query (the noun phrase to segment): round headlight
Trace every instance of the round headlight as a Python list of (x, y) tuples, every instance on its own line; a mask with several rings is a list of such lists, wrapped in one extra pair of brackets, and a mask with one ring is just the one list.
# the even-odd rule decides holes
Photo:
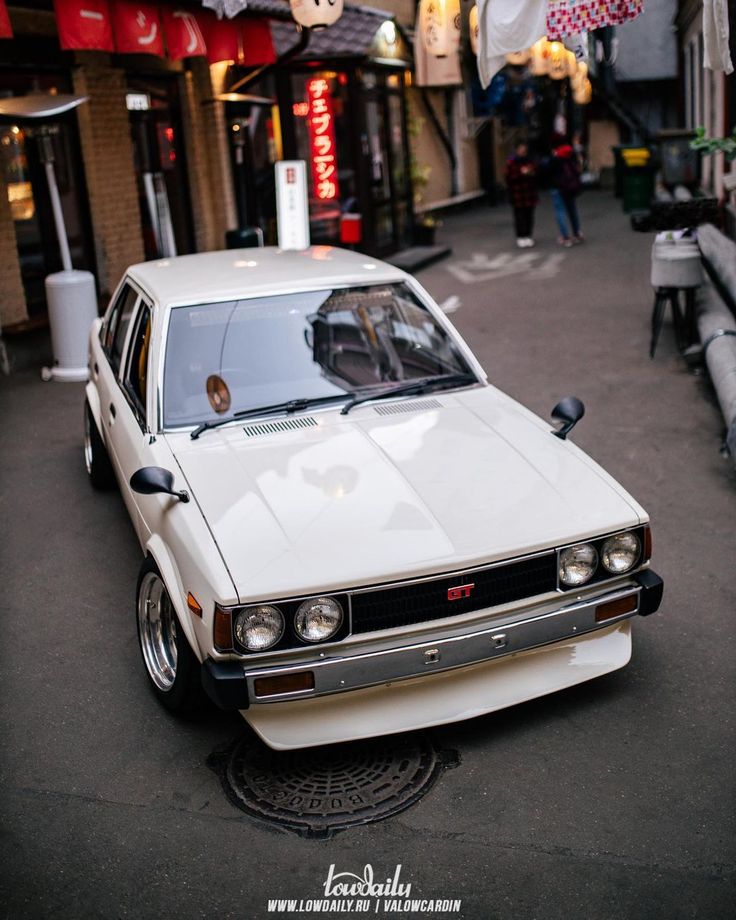
[(595, 547), (590, 544), (580, 544), (561, 550), (559, 558), (559, 578), (562, 583), (568, 586), (579, 586), (584, 584), (592, 578), (596, 570), (598, 562), (598, 555)]
[(601, 560), (604, 566), (610, 573), (621, 574), (631, 569), (639, 558), (640, 550), (640, 542), (636, 534), (629, 532), (610, 537), (603, 545), (601, 552)]
[(261, 651), (271, 648), (281, 639), (285, 626), (284, 619), (279, 609), (269, 605), (263, 605), (243, 609), (236, 614), (234, 622), (234, 630), (236, 638), (241, 645), (251, 651)]
[(324, 641), (332, 637), (339, 629), (343, 621), (343, 611), (341, 606), (334, 598), (324, 597), (319, 597), (306, 601), (301, 604), (296, 613), (294, 623), (297, 634), (304, 640), (308, 642), (317, 642)]

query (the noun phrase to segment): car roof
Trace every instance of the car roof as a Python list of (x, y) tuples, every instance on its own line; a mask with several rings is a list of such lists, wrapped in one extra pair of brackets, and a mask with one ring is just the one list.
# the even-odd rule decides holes
[(405, 280), (405, 273), (389, 264), (362, 254), (329, 246), (313, 246), (303, 250), (283, 250), (276, 247), (267, 247), (216, 251), (161, 259), (132, 265), (126, 275), (137, 283), (161, 305), (193, 304), (282, 293), (302, 289), (314, 289), (320, 286), (363, 284)]

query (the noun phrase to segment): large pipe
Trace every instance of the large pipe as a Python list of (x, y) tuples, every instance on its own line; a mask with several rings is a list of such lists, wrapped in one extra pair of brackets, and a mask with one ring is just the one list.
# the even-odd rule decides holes
[(697, 306), (697, 322), (705, 359), (708, 369), (726, 425), (726, 447), (735, 466), (736, 464), (736, 319), (720, 297), (711, 282), (706, 282), (698, 289)]

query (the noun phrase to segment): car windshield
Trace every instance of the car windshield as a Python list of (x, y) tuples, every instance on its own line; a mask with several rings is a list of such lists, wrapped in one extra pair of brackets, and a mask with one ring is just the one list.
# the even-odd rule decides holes
[(169, 428), (217, 420), (241, 411), (260, 408), (287, 401), (359, 394), (412, 379), (466, 373), (471, 371), (452, 338), (405, 284), (383, 284), (178, 307), (171, 310), (166, 350), (163, 391), (164, 425)]

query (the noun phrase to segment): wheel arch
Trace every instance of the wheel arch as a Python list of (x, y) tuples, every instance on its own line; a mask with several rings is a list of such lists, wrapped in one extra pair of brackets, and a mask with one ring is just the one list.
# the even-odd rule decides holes
[(101, 439), (105, 442), (103, 427), (101, 421), (101, 407), (99, 393), (96, 386), (90, 381), (85, 388), (85, 396)]
[(178, 619), (193, 652), (199, 661), (203, 661), (204, 655), (199, 645), (189, 610), (185, 601), (186, 594), (178, 568), (170, 552), (161, 538), (152, 533), (144, 547), (146, 557), (154, 562), (159, 571)]

